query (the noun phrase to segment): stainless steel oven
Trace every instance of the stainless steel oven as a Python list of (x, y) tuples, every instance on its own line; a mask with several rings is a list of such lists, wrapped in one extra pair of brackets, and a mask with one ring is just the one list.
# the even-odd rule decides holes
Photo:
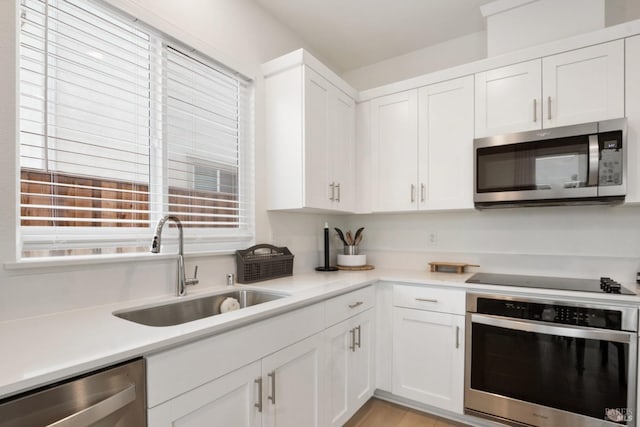
[(465, 412), (513, 425), (552, 426), (610, 426), (618, 425), (635, 426), (638, 311), (637, 307), (612, 304), (592, 304), (519, 297), (476, 294), (468, 294), (466, 320)]

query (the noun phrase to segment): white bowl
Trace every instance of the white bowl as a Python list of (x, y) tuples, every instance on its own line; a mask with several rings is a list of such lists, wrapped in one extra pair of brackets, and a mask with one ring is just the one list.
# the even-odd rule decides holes
[(337, 254), (337, 263), (339, 266), (352, 267), (362, 266), (366, 265), (366, 255), (351, 255)]

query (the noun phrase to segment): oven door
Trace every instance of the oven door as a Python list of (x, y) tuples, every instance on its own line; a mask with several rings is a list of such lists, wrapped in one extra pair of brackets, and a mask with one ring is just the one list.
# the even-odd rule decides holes
[(620, 425), (635, 426), (635, 416), (637, 337), (634, 333), (546, 323), (473, 313), (467, 313), (465, 389), (465, 412), (476, 415), (535, 426), (587, 426)]

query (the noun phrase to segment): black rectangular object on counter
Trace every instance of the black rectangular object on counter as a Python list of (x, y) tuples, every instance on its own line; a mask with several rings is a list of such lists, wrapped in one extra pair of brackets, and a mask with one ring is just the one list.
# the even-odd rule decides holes
[(252, 283), (282, 277), (291, 276), (293, 269), (293, 262), (294, 256), (287, 247), (278, 247), (268, 244), (258, 244), (247, 249), (236, 251), (237, 282), (240, 283)]

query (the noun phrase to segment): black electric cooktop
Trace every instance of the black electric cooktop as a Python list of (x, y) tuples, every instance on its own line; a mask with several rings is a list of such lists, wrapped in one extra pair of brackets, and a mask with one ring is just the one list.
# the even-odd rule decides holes
[(525, 287), (586, 292), (607, 293), (612, 293), (628, 295), (635, 295), (635, 293), (622, 286), (617, 282), (605, 277), (598, 279), (583, 279), (556, 277), (518, 275), (483, 273), (476, 273), (465, 282), (470, 283), (475, 283), (496, 285)]

